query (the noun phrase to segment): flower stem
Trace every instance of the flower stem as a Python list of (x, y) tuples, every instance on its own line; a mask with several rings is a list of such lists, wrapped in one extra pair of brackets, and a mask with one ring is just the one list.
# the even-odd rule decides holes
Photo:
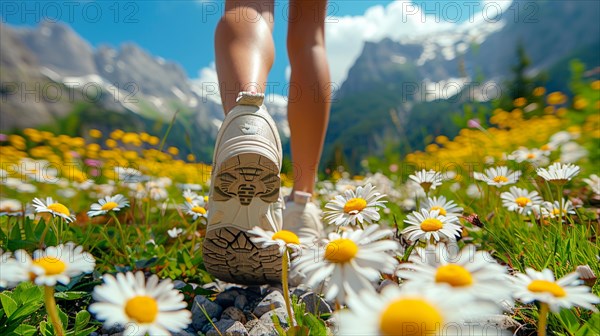
[(44, 298), (46, 310), (53, 326), (55, 331), (56, 335), (60, 336), (64, 336), (64, 332), (62, 324), (59, 317), (54, 296), (54, 286), (44, 286)]
[(549, 310), (549, 307), (547, 303), (542, 302), (541, 305), (539, 314), (538, 329), (538, 336), (546, 336), (547, 318)]
[(563, 210), (563, 189), (562, 185), (560, 185), (557, 187), (558, 191), (558, 198), (557, 200), (559, 204), (559, 211), (558, 220), (561, 227), (562, 229)]
[(291, 304), (289, 295), (288, 278), (289, 251), (286, 249), (284, 252), (282, 260), (282, 280), (283, 294), (285, 302), (288, 315), (290, 319), (290, 325), (295, 328), (294, 316), (293, 316)]
[(121, 237), (122, 243), (126, 244), (127, 243), (126, 238), (123, 231), (122, 226), (118, 218), (114, 212), (112, 211), (109, 212), (111, 216), (115, 221)]
[(191, 246), (190, 253), (194, 253), (195, 251), (195, 246), (198, 234), (197, 235), (197, 230), (198, 222), (204, 217), (199, 217), (191, 224), (189, 232), (191, 233), (192, 237), (191, 242)]
[(41, 235), (40, 240), (40, 248), (42, 248), (45, 244), (45, 238), (49, 230), (50, 226), (50, 225), (49, 221), (45, 221), (45, 226), (44, 230)]

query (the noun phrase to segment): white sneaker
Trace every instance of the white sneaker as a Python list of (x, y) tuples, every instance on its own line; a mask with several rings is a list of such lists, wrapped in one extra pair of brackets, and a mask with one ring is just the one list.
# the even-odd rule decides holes
[(203, 245), (203, 260), (208, 272), (223, 281), (246, 284), (280, 283), (281, 263), (277, 248), (265, 249), (256, 246), (250, 239), (246, 232), (256, 226), (269, 231), (281, 230), (283, 201), (280, 195), (280, 171), (282, 163), (282, 154), (281, 143), (276, 126), (263, 104), (264, 94), (242, 92), (238, 98), (238, 105), (228, 113), (220, 129), (216, 140), (209, 195), (207, 232)]
[(290, 200), (285, 203), (285, 208), (283, 211), (283, 229), (291, 231), (297, 234), (299, 238), (308, 243), (320, 238), (323, 236), (323, 225), (321, 219), (321, 214), (322, 212), (318, 206), (310, 201), (312, 196), (310, 193), (295, 191)]
[[(320, 240), (325, 236), (321, 219), (322, 212), (318, 206), (311, 201), (312, 196), (310, 193), (295, 191), (291, 198), (285, 204), (285, 208), (283, 211), (283, 229), (296, 233), (300, 239), (301, 243), (311, 246), (315, 244), (321, 244)], [(289, 283), (293, 286), (298, 286), (306, 282), (306, 275), (298, 273), (296, 269), (291, 269), (289, 276)]]

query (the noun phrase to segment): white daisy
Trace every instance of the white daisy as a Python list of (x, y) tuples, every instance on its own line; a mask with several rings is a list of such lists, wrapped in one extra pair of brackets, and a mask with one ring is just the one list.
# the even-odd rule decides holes
[(457, 217), (462, 215), (463, 208), (458, 206), (453, 200), (447, 200), (443, 195), (439, 197), (432, 197), (434, 198), (429, 197), (423, 202), (422, 207), (430, 211), (439, 210), (439, 214), (448, 217), (452, 216)]
[(561, 146), (561, 153), (559, 158), (560, 162), (568, 163), (572, 163), (576, 162), (585, 157), (589, 154), (586, 148), (580, 145), (576, 142), (570, 141), (572, 142), (568, 142)]
[[(540, 209), (541, 211), (541, 215), (545, 217), (555, 218), (559, 217), (564, 217), (566, 215), (571, 215), (576, 213), (573, 205), (570, 200), (561, 199), (562, 206), (558, 201), (550, 202), (547, 201), (543, 203)], [(562, 216), (561, 215), (561, 208), (562, 210)]]
[[(469, 296), (459, 295), (437, 288), (427, 291), (418, 292), (403, 290), (393, 285), (385, 287), (380, 294), (374, 294), (367, 291), (348, 298), (349, 310), (344, 310), (338, 313), (336, 319), (338, 321), (339, 335), (369, 335), (373, 336), (406, 335), (425, 335), (432, 336), (458, 334), (468, 336), (491, 334), (502, 335), (504, 333), (496, 333), (492, 325), (485, 325), (481, 326), (471, 322), (464, 322), (465, 312), (471, 317), (479, 316), (480, 312)], [(482, 332), (485, 327), (485, 333)]]
[(385, 208), (385, 201), (380, 199), (386, 196), (375, 191), (375, 187), (368, 183), (364, 187), (360, 186), (355, 190), (346, 190), (343, 196), (339, 195), (325, 205), (324, 219), (330, 223), (339, 226), (370, 224), (381, 219), (378, 212), (379, 208)]
[(87, 213), (89, 217), (93, 217), (106, 214), (111, 211), (117, 212), (118, 211), (125, 207), (129, 207), (129, 202), (122, 194), (118, 194), (114, 196), (106, 196), (102, 199), (99, 199), (99, 202), (91, 205), (91, 210)]
[(167, 231), (167, 234), (172, 238), (177, 238), (183, 231), (183, 229), (175, 227)]
[(165, 184), (158, 180), (156, 181), (152, 181), (146, 182), (145, 188), (148, 196), (153, 200), (157, 201), (164, 200), (168, 198), (168, 193), (164, 185)]
[(266, 231), (261, 228), (257, 226), (247, 232), (253, 235), (255, 235), (250, 238), (252, 242), (258, 245), (262, 248), (266, 249), (272, 246), (277, 246), (279, 251), (279, 255), (283, 255), (286, 249), (289, 248), (295, 251), (299, 251), (301, 242), (298, 236), (293, 232), (286, 230), (282, 230), (275, 232), (270, 231)]
[(195, 203), (203, 202), (204, 200), (204, 198), (196, 193), (190, 190), (191, 189), (187, 189), (183, 191), (183, 196), (186, 202), (193, 203), (197, 202)]
[(188, 326), (191, 322), (191, 313), (185, 309), (187, 305), (182, 294), (177, 290), (173, 289), (173, 285), (170, 279), (159, 282), (158, 276), (153, 275), (146, 281), (143, 272), (139, 271), (135, 275), (131, 272), (119, 273), (115, 277), (108, 274), (103, 276), (104, 284), (94, 288), (93, 297), (96, 302), (89, 305), (89, 311), (95, 314), (96, 318), (103, 321), (106, 326), (119, 325), (125, 327), (124, 335), (171, 335), (170, 332), (179, 332)]
[(422, 209), (419, 211), (414, 211), (408, 215), (404, 222), (409, 225), (401, 233), (410, 242), (422, 241), (428, 243), (436, 243), (440, 241), (456, 241), (456, 238), (461, 236), (462, 230), (458, 217), (439, 215), (440, 211), (438, 210), (429, 211), (426, 209)]
[(4, 252), (0, 248), (0, 287), (6, 288), (14, 286), (21, 282), (28, 281), (29, 279), (29, 274), (27, 270), (19, 265), (16, 259), (15, 260), (10, 252)]
[(7, 287), (8, 280), (6, 278), (6, 274), (5, 265), (7, 265), (13, 260), (15, 259), (11, 258), (12, 254), (9, 252), (4, 253), (4, 249), (0, 248), (0, 278), (0, 287)]
[(33, 282), (38, 285), (55, 286), (57, 282), (66, 285), (70, 282), (72, 277), (75, 277), (85, 273), (90, 273), (94, 270), (95, 264), (95, 258), (89, 253), (83, 251), (83, 246), (78, 246), (74, 242), (48, 247), (44, 250), (37, 250), (33, 252), (33, 260), (25, 250), (19, 250), (14, 253), (14, 257), (18, 261), (19, 267), (23, 268), (30, 276)]
[(74, 221), (75, 217), (69, 210), (66, 206), (53, 200), (52, 197), (47, 197), (45, 202), (37, 197), (33, 201), (33, 205), (37, 213), (50, 213), (54, 216), (58, 216), (64, 219), (68, 222)]
[(466, 188), (466, 192), (467, 194), (470, 198), (479, 199), (481, 198), (483, 193), (482, 192), (481, 188), (476, 184), (471, 184)]
[(498, 264), (487, 251), (476, 251), (475, 246), (469, 245), (459, 251), (457, 245), (437, 244), (426, 248), (416, 247), (416, 253), (408, 260), (412, 263), (401, 264), (401, 270), (396, 274), (402, 278), (408, 280), (403, 287), (417, 291), (427, 291), (433, 288), (442, 286), (453, 292), (472, 297), (477, 300), (491, 301), (499, 305), (503, 302), (508, 302), (511, 298), (511, 290), (506, 284), (509, 280), (505, 267)]
[(409, 178), (419, 184), (427, 194), (430, 189), (434, 190), (442, 184), (442, 177), (441, 173), (431, 170), (427, 171), (425, 169), (415, 172), (415, 175), (409, 175)]
[(9, 216), (20, 216), (24, 214), (23, 210), (22, 205), (19, 201), (12, 199), (0, 199), (0, 216), (6, 215)]
[(567, 164), (563, 164), (559, 162), (555, 162), (547, 168), (541, 168), (537, 169), (537, 174), (544, 179), (549, 182), (559, 185), (563, 185), (569, 181), (580, 172), (580, 167), (569, 163)]
[(328, 239), (324, 240), (325, 246), (316, 244), (303, 251), (302, 255), (297, 258), (292, 262), (294, 271), (302, 275), (306, 276), (308, 285), (314, 288), (324, 282), (325, 299), (330, 301), (335, 298), (339, 304), (344, 304), (347, 295), (357, 293), (361, 291), (374, 291), (373, 282), (380, 279), (381, 273), (393, 273), (398, 261), (390, 253), (398, 250), (399, 244), (393, 240), (383, 239), (392, 235), (392, 230), (381, 230), (378, 225), (372, 225), (363, 230), (357, 230), (347, 229), (340, 233), (330, 233)]
[(514, 281), (515, 285), (514, 292), (514, 297), (525, 303), (529, 303), (535, 301), (546, 303), (552, 312), (558, 312), (563, 308), (568, 309), (577, 306), (597, 312), (597, 308), (593, 305), (600, 303), (600, 298), (590, 292), (590, 288), (581, 284), (578, 273), (576, 272), (566, 275), (560, 279), (556, 280), (552, 271), (548, 269), (539, 272), (527, 267), (525, 274), (520, 273), (516, 274)]
[(205, 206), (204, 205), (204, 201), (202, 200), (197, 202), (192, 203), (188, 202), (185, 202), (183, 209), (188, 215), (192, 215), (194, 220), (199, 219), (197, 218), (202, 217), (206, 218), (207, 216), (207, 210)]
[(590, 178), (584, 178), (583, 181), (589, 185), (592, 190), (594, 194), (600, 195), (600, 178), (598, 175), (594, 174), (593, 174), (588, 177)]
[(501, 193), (501, 197), (504, 207), (508, 208), (509, 211), (514, 211), (521, 214), (528, 215), (532, 212), (533, 207), (540, 206), (542, 202), (542, 198), (538, 195), (537, 191), (529, 191), (525, 189), (519, 188), (515, 186), (511, 186), (508, 192)]
[(565, 131), (559, 131), (551, 136), (549, 142), (553, 147), (558, 147), (572, 140), (574, 138), (573, 137), (569, 132)]
[(499, 187), (506, 185), (512, 184), (516, 183), (520, 176), (521, 172), (519, 171), (511, 171), (508, 167), (504, 166), (500, 166), (498, 167), (493, 167), (485, 169), (484, 173), (474, 172), (473, 174), (475, 179), (486, 183), (489, 185)]
[(524, 162), (529, 162), (535, 165), (539, 166), (543, 166), (548, 164), (549, 160), (542, 150), (536, 148), (534, 149), (529, 149), (522, 147), (509, 155), (509, 159), (514, 160), (519, 163)]
[(114, 170), (120, 182), (129, 183), (139, 182), (145, 179), (141, 172), (139, 170), (129, 167), (115, 167)]

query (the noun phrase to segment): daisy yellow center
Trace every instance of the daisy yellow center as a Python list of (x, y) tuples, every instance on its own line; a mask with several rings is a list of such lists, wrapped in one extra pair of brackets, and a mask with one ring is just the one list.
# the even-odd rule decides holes
[(502, 175), (501, 175), (494, 177), (493, 180), (495, 183), (503, 183), (508, 182), (508, 178)]
[(33, 265), (40, 267), (44, 270), (45, 275), (55, 275), (60, 274), (65, 271), (66, 267), (65, 263), (59, 259), (54, 257), (46, 256), (33, 261)]
[(347, 213), (357, 213), (361, 211), (366, 208), (367, 204), (366, 200), (362, 198), (352, 198), (345, 203), (344, 208), (344, 212)]
[(158, 305), (155, 299), (151, 297), (147, 296), (135, 296), (127, 301), (125, 305), (125, 312), (128, 317), (133, 320), (140, 323), (150, 323), (154, 322), (158, 313)]
[(518, 206), (523, 207), (527, 206), (531, 201), (529, 198), (525, 197), (519, 197), (515, 199), (515, 202)]
[(545, 280), (534, 280), (528, 285), (527, 289), (532, 292), (539, 293), (549, 293), (556, 297), (565, 297), (567, 293), (563, 288), (554, 282), (549, 281)]
[(335, 263), (343, 263), (348, 262), (354, 258), (358, 251), (358, 247), (355, 242), (349, 239), (341, 238), (340, 239), (334, 240), (327, 244), (324, 258), (329, 261)]
[(435, 281), (438, 283), (447, 283), (454, 287), (459, 287), (468, 286), (473, 283), (473, 279), (471, 273), (463, 267), (459, 265), (453, 264), (448, 264), (438, 268), (435, 275)]
[(421, 299), (415, 298), (403, 298), (392, 302), (383, 310), (380, 320), (380, 334), (385, 336), (398, 335), (408, 335), (421, 336), (437, 334), (437, 331), (441, 328), (443, 321), (442, 315), (438, 309), (429, 303)]
[(56, 213), (59, 213), (68, 216), (70, 216), (70, 212), (67, 207), (60, 203), (55, 203), (48, 205), (47, 208)]
[(528, 153), (526, 157), (528, 158), (526, 159), (533, 159), (535, 158), (535, 154), (531, 153)]
[(430, 210), (430, 211), (439, 210), (439, 214), (445, 216), (447, 213), (445, 209), (443, 207), (439, 206), (432, 206)]
[(203, 216), (207, 212), (205, 208), (200, 206), (194, 206), (191, 210), (196, 213), (203, 214)]
[(101, 210), (109, 211), (114, 209), (114, 208), (118, 207), (118, 204), (115, 202), (111, 202), (113, 201), (109, 202), (108, 202), (103, 205), (102, 204)]
[(281, 240), (285, 242), (287, 244), (300, 244), (299, 237), (294, 233), (290, 231), (286, 230), (281, 230), (277, 232), (272, 236), (273, 241), (274, 240)]
[(443, 226), (443, 224), (440, 220), (433, 218), (426, 218), (420, 225), (421, 230), (427, 232), (436, 231), (440, 230)]

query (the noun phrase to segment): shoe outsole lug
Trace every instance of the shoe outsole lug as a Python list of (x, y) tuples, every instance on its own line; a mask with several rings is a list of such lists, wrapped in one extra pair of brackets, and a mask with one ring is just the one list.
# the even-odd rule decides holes
[(204, 242), (203, 252), (204, 263), (207, 271), (221, 280), (229, 282), (251, 285), (259, 284), (280, 283), (281, 279), (281, 259), (277, 246), (266, 248), (259, 247), (254, 244), (246, 232), (233, 228), (222, 228), (207, 232), (206, 238)]
[[(209, 225), (203, 244), (203, 256), (204, 264), (208, 272), (223, 281), (251, 285), (256, 284), (281, 283), (281, 258), (277, 247), (264, 248), (256, 246), (251, 240), (247, 233), (235, 227), (235, 224), (246, 227), (246, 223), (231, 223), (230, 227), (221, 225), (217, 228), (211, 230)], [(258, 198), (267, 203), (277, 202), (279, 198), (280, 180), (278, 166), (266, 157), (256, 153), (244, 153), (227, 159), (217, 169), (214, 176), (214, 182), (211, 202), (226, 202), (233, 198), (238, 200), (241, 207), (250, 206), (254, 198)], [(263, 229), (269, 229), (263, 224)], [(263, 220), (264, 214), (258, 221)]]

